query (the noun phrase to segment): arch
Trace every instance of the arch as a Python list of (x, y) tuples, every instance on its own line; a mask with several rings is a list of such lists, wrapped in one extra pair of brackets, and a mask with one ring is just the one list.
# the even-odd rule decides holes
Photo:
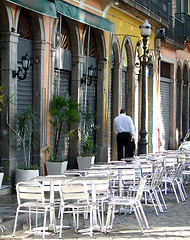
[(121, 58), (120, 46), (119, 41), (116, 35), (113, 35), (111, 41), (110, 47), (109, 64), (109, 69), (110, 73), (108, 85), (109, 106), (108, 111), (108, 159), (112, 160), (116, 160), (117, 158), (117, 149), (116, 136), (114, 132), (113, 125), (114, 118), (118, 115), (121, 107), (121, 75), (122, 71)]
[(188, 67), (188, 62), (185, 60), (183, 64), (183, 78), (184, 84), (188, 84), (189, 80)]
[[(135, 93), (134, 84), (134, 59), (135, 59), (134, 55), (133, 46), (131, 40), (128, 36), (125, 36), (123, 40), (121, 48), (122, 58), (122, 63), (123, 67), (122, 71), (122, 97), (125, 94), (127, 95), (124, 97), (124, 101), (125, 99), (127, 100), (125, 104), (121, 107), (126, 108), (127, 114), (131, 116), (133, 119), (134, 115), (133, 113), (134, 105), (134, 97), (133, 97)], [(127, 59), (127, 66), (124, 66), (123, 59), (123, 55), (126, 51)], [(124, 94), (123, 93), (124, 92), (125, 92)]]
[(189, 88), (188, 81), (189, 83), (188, 76), (188, 65), (187, 61), (184, 61), (183, 66), (183, 86), (182, 103), (182, 138), (184, 138), (189, 128)]
[(182, 138), (182, 84), (183, 80), (182, 70), (182, 66), (180, 61), (177, 62), (176, 77), (176, 113), (179, 113), (177, 114), (176, 115), (176, 140), (177, 146), (178, 146), (180, 142), (180, 138)]
[[(67, 18), (63, 16), (64, 21), (67, 25), (69, 33), (70, 37), (71, 35), (70, 39), (72, 56), (79, 56), (80, 54), (80, 35), (78, 26), (76, 22), (71, 19)], [(59, 20), (60, 18), (58, 17), (55, 22), (53, 30), (53, 42), (52, 42), (55, 49), (55, 47), (56, 43), (55, 43), (57, 31), (58, 23), (59, 25)]]
[[(93, 33), (94, 40), (96, 47), (96, 56), (95, 56), (99, 61), (103, 60), (106, 55), (105, 46), (105, 41), (104, 36), (102, 31), (95, 28), (92, 28), (91, 26), (90, 31), (92, 33)], [(86, 26), (84, 30), (84, 34), (83, 34), (81, 50), (81, 54), (82, 56), (84, 52), (85, 40), (87, 37), (89, 26)]]
[[(61, 88), (61, 92), (66, 91), (66, 87), (67, 88), (67, 92), (72, 98), (78, 102), (80, 97), (79, 90), (81, 74), (81, 63), (80, 48), (81, 50), (80, 41), (80, 35), (79, 26), (77, 22), (69, 18), (59, 15), (57, 16), (59, 17), (55, 20), (53, 28), (53, 46), (55, 50), (53, 61), (53, 71), (58, 70), (58, 74), (60, 74), (60, 78), (62, 87)], [(70, 65), (67, 64), (67, 70), (65, 65), (66, 61), (66, 58), (62, 59), (65, 67), (59, 70), (59, 68), (55, 70), (56, 65), (55, 66), (56, 50), (56, 39), (57, 33), (59, 26), (60, 19), (65, 26), (66, 30), (67, 37), (70, 45), (68, 49), (64, 49), (63, 45), (61, 52), (69, 56)], [(79, 149), (75, 146), (79, 146), (78, 142), (78, 138), (71, 138), (69, 141), (69, 149), (67, 146), (67, 153), (65, 152), (64, 154), (68, 154), (69, 158), (68, 169), (77, 168), (77, 162), (76, 158), (79, 154)], [(52, 80), (53, 85), (57, 79), (55, 73)], [(69, 86), (69, 92), (68, 90)], [(68, 153), (69, 150), (69, 155)]]
[(120, 46), (119, 41), (116, 35), (113, 35), (111, 42), (111, 46), (113, 54), (114, 65), (115, 64), (120, 64), (121, 60)]
[(14, 31), (14, 20), (13, 13), (11, 8), (11, 4), (7, 2), (4, 4), (1, 3), (1, 9), (0, 13), (1, 23), (1, 28), (2, 32), (10, 31)]
[(141, 101), (140, 84), (140, 76), (141, 72), (140, 63), (140, 57), (142, 54), (142, 46), (141, 41), (139, 41), (136, 43), (135, 52), (135, 64), (134, 71), (135, 77), (134, 81), (135, 85), (135, 95), (134, 102), (135, 100), (134, 107), (135, 105), (134, 114), (134, 122), (136, 130), (136, 136), (135, 138), (137, 142), (138, 140), (138, 135), (141, 124), (140, 122), (141, 110), (140, 105), (141, 107)]
[[(97, 157), (103, 161), (105, 161), (103, 155), (104, 155), (103, 142), (103, 131), (99, 130), (104, 128), (104, 102), (105, 74), (105, 70), (106, 64), (104, 60), (106, 55), (104, 35), (102, 31), (95, 28), (89, 26), (85, 26), (84, 29), (81, 44), (81, 56), (83, 56), (82, 74), (87, 74), (87, 68), (91, 65), (96, 68), (96, 79), (93, 80), (91, 85), (86, 88), (85, 84), (80, 84), (80, 91), (81, 97), (80, 101), (84, 111), (85, 111), (87, 107), (92, 114), (95, 110), (97, 113), (96, 121), (97, 121), (99, 127), (94, 134), (94, 138), (96, 143), (100, 148), (97, 149)], [(89, 43), (89, 58), (85, 57), (87, 56), (88, 36), (90, 36)]]

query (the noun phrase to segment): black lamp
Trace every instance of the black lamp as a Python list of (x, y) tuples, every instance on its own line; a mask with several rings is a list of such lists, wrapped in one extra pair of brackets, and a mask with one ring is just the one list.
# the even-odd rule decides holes
[[(142, 67), (142, 92), (141, 111), (141, 129), (139, 135), (140, 135), (140, 139), (138, 145), (138, 153), (141, 154), (146, 154), (147, 150), (146, 148), (147, 144), (146, 135), (147, 135), (146, 128), (146, 104), (146, 67), (152, 67), (153, 65), (151, 60), (152, 59), (147, 56), (147, 43), (148, 39), (146, 39), (150, 36), (151, 32), (151, 26), (146, 19), (142, 25), (140, 26), (141, 32), (140, 31), (142, 38), (143, 36), (143, 54), (140, 58), (140, 64)], [(148, 58), (148, 62), (147, 60)]]
[(29, 68), (31, 63), (31, 59), (28, 55), (26, 52), (25, 56), (22, 56), (22, 68), (20, 67), (18, 67), (17, 73), (16, 70), (13, 70), (12, 73), (12, 77), (15, 78), (17, 77), (19, 81), (20, 80), (25, 80), (27, 75), (27, 72)]
[(85, 85), (87, 80), (87, 84), (89, 87), (92, 83), (92, 80), (96, 78), (96, 68), (91, 65), (92, 66), (88, 67), (88, 76), (85, 75), (87, 74), (83, 74), (83, 77), (81, 79), (81, 84), (83, 84), (84, 83)]

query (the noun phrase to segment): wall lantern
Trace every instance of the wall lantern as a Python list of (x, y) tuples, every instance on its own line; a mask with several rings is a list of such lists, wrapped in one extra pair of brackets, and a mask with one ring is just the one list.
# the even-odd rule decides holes
[(83, 77), (81, 79), (81, 84), (83, 84), (83, 83), (88, 85), (89, 86), (91, 85), (93, 80), (96, 79), (96, 68), (91, 65), (92, 66), (88, 67), (88, 76), (85, 75), (87, 74), (83, 74)]
[(31, 63), (31, 59), (28, 55), (26, 52), (25, 56), (22, 56), (22, 68), (20, 67), (19, 66), (17, 71), (15, 70), (12, 71), (12, 77), (15, 78), (17, 77), (19, 81), (20, 80), (25, 80), (27, 76), (27, 72), (29, 68)]

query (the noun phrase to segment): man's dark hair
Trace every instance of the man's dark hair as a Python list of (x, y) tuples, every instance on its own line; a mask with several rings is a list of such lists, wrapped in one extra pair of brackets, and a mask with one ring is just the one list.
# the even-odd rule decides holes
[(125, 113), (126, 113), (126, 110), (125, 109), (121, 109), (120, 112), (120, 114)]

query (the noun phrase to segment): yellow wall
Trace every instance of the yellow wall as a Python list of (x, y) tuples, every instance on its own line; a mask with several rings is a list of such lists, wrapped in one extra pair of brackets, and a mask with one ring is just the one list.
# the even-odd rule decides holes
[[(123, 41), (126, 36), (130, 38), (133, 48), (134, 57), (135, 55), (136, 45), (139, 40), (143, 40), (140, 34), (140, 30), (139, 26), (141, 26), (144, 21), (140, 21), (133, 17), (122, 12), (121, 11), (111, 7), (108, 11), (106, 16), (109, 20), (115, 24), (115, 34), (118, 39), (120, 46), (120, 52), (121, 50)], [(154, 42), (155, 36), (155, 32), (153, 28), (151, 34), (152, 35), (148, 38), (147, 49), (152, 49), (153, 58), (153, 62), (155, 59)], [(108, 74), (106, 71), (105, 86), (105, 97), (108, 95)], [(107, 38), (106, 41), (107, 56), (109, 57), (109, 45), (111, 41), (110, 40), (112, 39)], [(108, 107), (108, 101), (106, 101), (106, 97), (105, 100), (105, 108), (107, 113)], [(106, 120), (105, 118), (105, 128), (104, 130), (106, 134)], [(104, 142), (106, 142), (106, 135), (104, 135), (105, 137)], [(156, 82), (158, 81), (157, 79)]]
[[(119, 40), (120, 44), (122, 43), (123, 39), (126, 35), (129, 36), (132, 42), (134, 49), (138, 40), (141, 40), (142, 38), (140, 34), (140, 30), (139, 26), (142, 25), (143, 22), (139, 21), (136, 19), (116, 9), (112, 8), (110, 8), (108, 12), (106, 17), (115, 24), (115, 33)], [(149, 43), (148, 41), (149, 47), (149, 48), (153, 49), (154, 47), (154, 39), (155, 35), (154, 30), (153, 30), (150, 37), (149, 38)]]

